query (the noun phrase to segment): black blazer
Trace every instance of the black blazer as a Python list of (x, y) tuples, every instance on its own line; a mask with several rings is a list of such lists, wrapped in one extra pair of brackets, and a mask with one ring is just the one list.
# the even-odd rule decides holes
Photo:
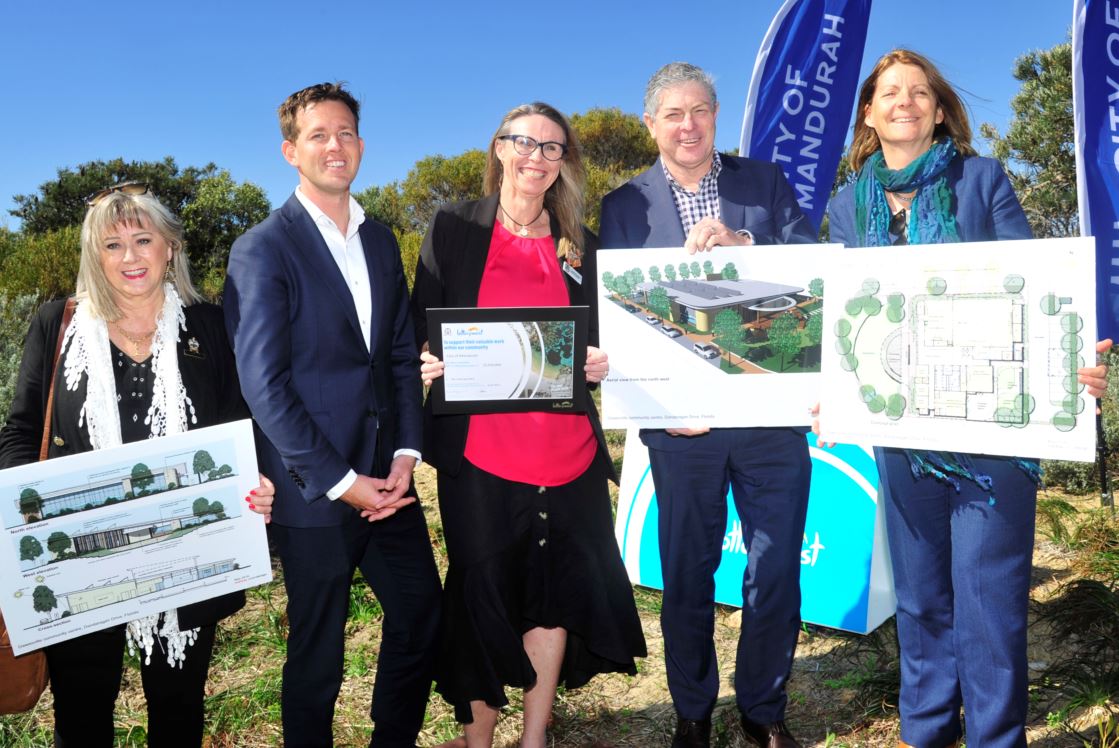
[[(495, 193), (481, 200), (449, 204), (442, 207), (433, 218), (421, 248), (411, 299), (417, 343), (420, 347), (428, 341), (427, 309), (432, 308), (476, 307), (497, 213), (499, 195)], [(466, 443), (469, 417), (465, 415), (433, 415), (430, 397), (424, 405), (424, 460), (451, 475), (457, 475), (461, 466)], [(570, 306), (585, 305), (589, 307), (588, 345), (598, 346), (597, 312), (598, 301), (596, 256), (598, 241), (594, 234), (584, 228), (581, 283), (564, 272)], [(594, 405), (589, 403), (588, 414), (602, 457), (606, 459), (610, 478), (616, 482), (617, 478), (608, 454), (600, 421)], [(553, 217), (550, 231), (558, 246), (559, 226)], [(563, 262), (557, 257), (557, 267)]]
[[(232, 355), (225, 332), (221, 309), (211, 304), (201, 303), (185, 307), (186, 330), (181, 332), (177, 358), (184, 386), (193, 404), (198, 423), (188, 423), (188, 428), (199, 428), (246, 418), (250, 415), (241, 398)], [(54, 351), (65, 302), (59, 300), (43, 304), (33, 319), (25, 341), (15, 394), (7, 421), (0, 433), (0, 469), (38, 461)], [(76, 391), (67, 391), (63, 374), (63, 358), (57, 370), (48, 459), (92, 450), (87, 427), (78, 425), (78, 415), (86, 397), (86, 381), (82, 381)], [(179, 622), (183, 629), (212, 624), (244, 606), (244, 593), (239, 591), (178, 608)], [(193, 339), (197, 341), (197, 351), (187, 344)]]

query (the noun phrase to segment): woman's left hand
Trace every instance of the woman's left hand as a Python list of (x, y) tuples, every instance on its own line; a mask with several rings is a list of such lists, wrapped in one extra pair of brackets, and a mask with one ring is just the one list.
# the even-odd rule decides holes
[(271, 520), (271, 514), (275, 491), (274, 484), (264, 475), (260, 473), (260, 485), (250, 491), (250, 495), (245, 499), (248, 504), (249, 509), (259, 514), (264, 515), (264, 520), (267, 525)]
[[(1106, 364), (1101, 363), (1091, 367), (1083, 367), (1077, 370), (1078, 382), (1087, 385), (1088, 393), (1093, 397), (1099, 398), (1106, 392), (1108, 385), (1108, 368)], [(1098, 355), (1106, 354), (1114, 344), (1110, 338), (1096, 343), (1096, 351)], [(1096, 413), (1100, 412), (1098, 405)]]
[(605, 379), (609, 372), (608, 356), (604, 351), (592, 346), (588, 346), (585, 366), (586, 380), (589, 383), (597, 383)]

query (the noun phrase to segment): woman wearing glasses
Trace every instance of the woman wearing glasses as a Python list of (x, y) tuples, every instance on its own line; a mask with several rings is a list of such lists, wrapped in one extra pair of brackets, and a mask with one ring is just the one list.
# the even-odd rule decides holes
[[(616, 477), (593, 405), (586, 414), (512, 413), (485, 415), (432, 415), (430, 397), (425, 407), (425, 458), (437, 468), (439, 500), (449, 559), (444, 602), (444, 635), (437, 690), (454, 706), (470, 747), (491, 745), (499, 708), (507, 704), (504, 686), (524, 688), (524, 747), (544, 746), (545, 732), (558, 682), (574, 689), (602, 672), (636, 673), (634, 659), (646, 652), (632, 593), (613, 535), (607, 480)], [(423, 244), (413, 292), (413, 306), (425, 385), (443, 374), (443, 363), (427, 351), (429, 308), (590, 305), (592, 309), (585, 377), (594, 384), (608, 374), (607, 355), (593, 346), (596, 297), (595, 237), (582, 226), (584, 173), (576, 137), (562, 114), (544, 103), (517, 106), (505, 116), (488, 150), (483, 200), (444, 206), (434, 217)]]
[[(897, 597), (897, 626), (901, 652), (901, 745), (939, 748), (957, 744), (962, 734), (960, 707), (966, 708), (968, 745), (989, 748), (1026, 745), (1027, 681), (1026, 628), (1039, 466), (1037, 460), (954, 453), (877, 448), (876, 457), (886, 502), (886, 519)], [(848, 158), (858, 178), (836, 196), (829, 209), (832, 240), (851, 246), (926, 244), (1032, 238), (1026, 217), (998, 161), (975, 155), (967, 116), (960, 98), (929, 60), (901, 48), (882, 56), (860, 89), (853, 139)], [(1079, 369), (1079, 379), (1096, 398), (1106, 389), (1106, 366)], [(1101, 353), (1110, 348), (1111, 340), (1098, 344)]]
[[(191, 283), (180, 223), (143, 185), (132, 183), (107, 189), (91, 197), (81, 230), (81, 251), (74, 306), (63, 300), (49, 302), (39, 309), (28, 332), (10, 415), (0, 434), (0, 469), (39, 460), (41, 440), (49, 438), (48, 459), (246, 418), (220, 308), (203, 302)], [(140, 651), (142, 680), (148, 707), (148, 740), (150, 746), (198, 746), (202, 743), (204, 689), (217, 621), (244, 606), (244, 594), (239, 591), (46, 647), (54, 706), (56, 746), (106, 747), (114, 745), (114, 705), (120, 688), (124, 647)], [(269, 515), (274, 488), (265, 477), (246, 500), (248, 508)], [(56, 346), (65, 323), (64, 342), (56, 364)]]

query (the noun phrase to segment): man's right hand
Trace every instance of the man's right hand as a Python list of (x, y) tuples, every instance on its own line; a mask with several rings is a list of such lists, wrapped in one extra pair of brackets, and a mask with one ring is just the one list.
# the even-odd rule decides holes
[(415, 496), (402, 496), (396, 500), (386, 501), (386, 494), (381, 490), (384, 486), (384, 480), (375, 479), (368, 476), (358, 475), (354, 483), (339, 499), (354, 507), (370, 522), (387, 518), (403, 507), (416, 501)]
[(696, 436), (708, 433), (710, 431), (710, 427), (702, 427), (698, 428), (668, 428), (664, 430), (671, 436), (682, 436), (687, 437)]

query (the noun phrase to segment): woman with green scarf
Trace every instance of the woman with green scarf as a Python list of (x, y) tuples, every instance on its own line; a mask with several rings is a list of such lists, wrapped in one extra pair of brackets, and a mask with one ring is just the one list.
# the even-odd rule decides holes
[[(956, 453), (876, 448), (876, 458), (886, 504), (886, 523), (897, 595), (897, 627), (901, 653), (901, 746), (941, 748), (958, 744), (963, 733), (959, 709), (966, 707), (968, 748), (1006, 748), (1026, 745), (1027, 689), (1026, 628), (1039, 466), (1036, 460)], [(966, 112), (958, 95), (930, 62), (912, 51), (897, 49), (881, 57), (860, 89), (853, 140), (848, 157), (858, 179), (838, 194), (829, 208), (831, 239), (851, 247), (1032, 239), (1027, 219), (998, 161), (976, 156)], [(1081, 368), (1078, 378), (1096, 398), (1106, 389), (1106, 366)], [(1096, 350), (1107, 351), (1112, 341), (1102, 341)]]

